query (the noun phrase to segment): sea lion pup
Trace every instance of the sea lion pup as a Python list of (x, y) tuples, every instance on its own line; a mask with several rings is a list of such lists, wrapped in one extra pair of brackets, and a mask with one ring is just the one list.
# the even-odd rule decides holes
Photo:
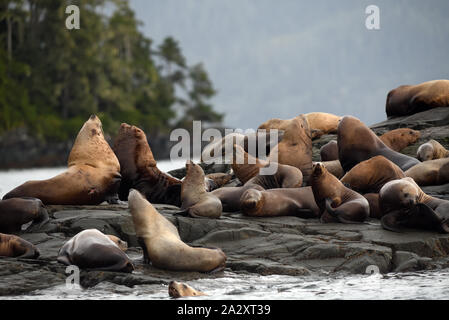
[(301, 170), (305, 183), (307, 184), (311, 173), (312, 165), (312, 141), (308, 124), (304, 116), (299, 116), (292, 120), (285, 130), (283, 138), (273, 149), (268, 156), (268, 161), (293, 166)]
[(437, 141), (432, 139), (425, 143), (420, 146), (417, 151), (417, 159), (421, 161), (427, 161), (437, 159), (445, 158), (449, 157), (449, 150), (447, 150)]
[(405, 171), (405, 175), (414, 179), (414, 180), (419, 186), (440, 185), (444, 184), (449, 182), (449, 158), (443, 158), (423, 162)]
[(116, 196), (120, 182), (120, 165), (118, 160), (108, 143), (104, 139), (101, 121), (97, 116), (92, 115), (85, 123), (78, 134), (71, 151), (68, 160), (68, 170), (48, 180), (34, 181), (29, 181), (11, 191), (2, 198), (7, 199), (17, 197), (32, 197), (40, 199), (46, 205), (97, 205)]
[(210, 173), (212, 174), (208, 174), (205, 176), (206, 190), (209, 192), (221, 188), (231, 180), (233, 176), (232, 174), (224, 173)]
[(429, 196), (422, 191), (412, 178), (408, 177), (402, 179), (391, 181), (384, 185), (379, 194), (379, 202), (382, 210), (386, 214), (381, 218), (381, 223), (384, 229), (392, 231), (400, 232), (402, 226), (407, 227), (430, 230), (435, 230), (440, 232), (449, 233), (449, 201)]
[(216, 271), (224, 269), (226, 260), (226, 255), (219, 249), (211, 249), (207, 248), (191, 247), (184, 243), (180, 238), (177, 228), (157, 211), (138, 191), (131, 189), (129, 195), (128, 202), (134, 225), (139, 242), (143, 249), (145, 262), (150, 262), (155, 267), (163, 269), (179, 271), (190, 271), (207, 272)]
[(0, 256), (19, 258), (23, 258), (34, 259), (38, 258), (40, 254), (39, 250), (31, 243), (15, 235), (6, 234), (0, 233)]
[(207, 192), (204, 173), (201, 167), (190, 160), (187, 160), (186, 165), (187, 173), (186, 177), (182, 180), (181, 197), (182, 204), (180, 213), (185, 213), (192, 217), (220, 218), (222, 211), (222, 205), (220, 199), (211, 193)]
[(339, 150), (339, 160), (345, 172), (347, 172), (359, 163), (363, 161), (378, 155), (381, 155), (393, 162), (404, 171), (419, 163), (419, 160), (392, 150), (385, 145), (376, 134), (357, 118), (350, 116), (344, 116), (340, 122), (337, 134), (337, 142)]
[(82, 269), (124, 272), (130, 273), (134, 270), (134, 266), (128, 257), (124, 252), (127, 248), (127, 243), (112, 235), (106, 235), (96, 229), (88, 229), (79, 233), (65, 243), (61, 248), (58, 254), (57, 261), (66, 265), (75, 265)]
[(204, 296), (208, 295), (203, 292), (196, 290), (190, 286), (184, 283), (173, 281), (172, 280), (169, 284), (168, 288), (169, 296), (173, 298), (187, 297), (192, 296)]
[(400, 151), (411, 144), (415, 143), (419, 139), (420, 135), (420, 131), (415, 130), (407, 128), (398, 128), (385, 133), (379, 137), (389, 148), (395, 151)]
[(317, 163), (313, 165), (311, 184), (316, 203), (320, 209), (320, 215), (322, 223), (323, 222), (361, 223), (369, 217), (369, 204), (366, 198), (354, 191), (344, 186), (336, 177), (329, 173), (321, 163)]
[(11, 233), (21, 231), (21, 226), (31, 221), (34, 223), (28, 228), (30, 229), (39, 228), (50, 220), (49, 219), (47, 211), (40, 200), (36, 198), (13, 198), (0, 201), (0, 232)]
[(335, 140), (331, 140), (320, 148), (320, 157), (321, 161), (330, 161), (337, 160), (339, 159), (338, 154), (338, 148), (337, 141)]
[(138, 127), (122, 123), (114, 143), (113, 149), (120, 162), (122, 179), (119, 191), (119, 196), (120, 200), (125, 201), (128, 199), (128, 195), (130, 188), (134, 188), (146, 196), (148, 200), (157, 203), (172, 204), (170, 205), (181, 206), (181, 181), (159, 170), (156, 163), (144, 132)]
[[(327, 171), (339, 179), (344, 175), (344, 172), (339, 160), (337, 159), (338, 160), (328, 161), (323, 161), (319, 162), (327, 169)], [(315, 164), (315, 162), (312, 163)]]
[(259, 190), (251, 188), (245, 191), (240, 198), (240, 207), (243, 214), (250, 216), (262, 217), (285, 216), (296, 216), (302, 218), (318, 218), (320, 211), (315, 201), (311, 186), (301, 188), (282, 188), (266, 190)]
[(233, 157), (231, 165), (233, 171), (236, 177), (244, 184), (252, 178), (259, 174), (259, 169), (269, 165), (270, 162), (256, 158), (248, 154), (240, 145), (234, 144), (233, 147)]
[(449, 106), (449, 80), (434, 80), (415, 85), (403, 85), (390, 91), (387, 96), (386, 103), (386, 111), (387, 117), (398, 116), (403, 116), (410, 115), (433, 108), (440, 107), (445, 107)]
[(355, 191), (362, 194), (367, 193), (378, 193), (384, 184), (392, 180), (400, 179), (406, 177), (405, 173), (395, 164), (383, 156), (375, 156), (356, 165), (341, 178), (342, 183)]

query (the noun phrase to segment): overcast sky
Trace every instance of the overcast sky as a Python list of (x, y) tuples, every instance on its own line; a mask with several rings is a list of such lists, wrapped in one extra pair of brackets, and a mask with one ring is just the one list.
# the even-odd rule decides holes
[[(388, 91), (402, 84), (414, 84), (435, 79), (449, 78), (449, 0), (391, 0), (387, 1), (341, 0), (320, 1), (278, 0), (130, 0), (131, 7), (135, 10), (138, 19), (143, 22), (142, 31), (159, 45), (164, 37), (171, 36), (178, 40), (189, 65), (203, 62), (218, 92), (212, 101), (216, 110), (226, 113), (225, 126), (236, 128), (254, 128), (271, 117), (290, 118), (302, 113), (321, 111), (341, 115), (352, 114), (369, 125), (386, 119), (385, 101)], [(365, 8), (372, 4), (380, 8), (380, 30), (368, 30), (365, 26)]]

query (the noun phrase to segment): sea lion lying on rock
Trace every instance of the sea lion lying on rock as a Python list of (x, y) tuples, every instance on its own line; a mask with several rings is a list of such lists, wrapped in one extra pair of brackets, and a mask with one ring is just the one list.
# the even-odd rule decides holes
[(429, 196), (422, 191), (412, 178), (407, 177), (402, 179), (391, 181), (384, 185), (379, 194), (379, 201), (382, 211), (386, 213), (381, 220), (382, 227), (387, 230), (400, 232), (402, 227), (407, 227), (420, 229), (433, 230), (445, 233), (449, 233), (449, 201)]
[(320, 216), (322, 222), (359, 223), (365, 221), (369, 216), (369, 204), (366, 198), (354, 191), (344, 186), (336, 177), (329, 173), (321, 163), (316, 163), (313, 167), (311, 182), (313, 192), (316, 203), (320, 209)]
[(111, 200), (116, 199), (116, 195), (120, 184), (120, 165), (117, 158), (104, 138), (101, 121), (97, 116), (92, 115), (85, 123), (79, 132), (69, 156), (67, 171), (47, 180), (35, 181), (29, 181), (14, 189), (5, 195), (3, 199), (26, 197), (31, 197), (40, 199), (46, 205), (97, 205), (106, 200)]
[(36, 198), (13, 198), (0, 201), (0, 232), (9, 233), (21, 231), (21, 226), (33, 220), (33, 225), (28, 229), (35, 228), (39, 228), (50, 220), (49, 219), (47, 211), (43, 205), (42, 201)]
[(12, 235), (0, 233), (0, 256), (6, 257), (23, 258), (35, 259), (39, 257), (40, 253), (38, 249), (34, 245), (27, 241), (15, 235)]
[(413, 178), (416, 183), (421, 186), (437, 185), (441, 185), (449, 182), (449, 158), (443, 158), (441, 159), (431, 160), (423, 162), (405, 171), (405, 176)]
[(225, 266), (226, 256), (220, 249), (214, 249), (195, 247), (191, 247), (184, 243), (180, 238), (177, 228), (157, 211), (137, 190), (130, 190), (128, 202), (134, 225), (139, 242), (142, 247), (144, 255), (144, 261), (147, 263), (151, 262), (154, 267), (162, 269), (178, 271), (190, 271), (207, 272), (223, 270)]
[(449, 150), (447, 150), (437, 141), (432, 139), (427, 142), (421, 145), (417, 150), (417, 159), (421, 161), (427, 161), (437, 159), (445, 158), (449, 157)]
[(124, 252), (127, 248), (127, 243), (112, 235), (106, 235), (96, 229), (87, 229), (77, 234), (63, 245), (60, 250), (57, 258), (58, 262), (68, 265), (75, 265), (82, 269), (86, 269), (108, 271), (126, 272), (130, 273), (134, 270), (134, 266), (128, 257)]
[(399, 128), (387, 132), (379, 137), (389, 148), (395, 151), (400, 151), (411, 144), (415, 143), (419, 139), (420, 135), (419, 131), (407, 128)]

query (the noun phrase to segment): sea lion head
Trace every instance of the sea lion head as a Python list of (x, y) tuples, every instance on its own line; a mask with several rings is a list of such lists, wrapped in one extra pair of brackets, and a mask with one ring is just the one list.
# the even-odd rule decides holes
[(205, 294), (201, 292), (196, 290), (190, 286), (184, 283), (182, 283), (175, 281), (171, 281), (168, 288), (169, 296), (173, 298), (176, 298), (190, 296), (196, 296), (203, 295)]
[(121, 250), (125, 252), (128, 248), (128, 245), (126, 241), (124, 241), (117, 237), (113, 235), (106, 235), (109, 239), (115, 243)]
[(417, 159), (423, 162), (426, 161), (433, 160), (434, 148), (431, 143), (425, 143), (420, 146), (417, 151)]
[(312, 175), (313, 179), (317, 179), (323, 176), (327, 170), (326, 169), (324, 165), (320, 162), (317, 162), (312, 165)]
[(240, 206), (242, 211), (252, 211), (250, 212), (257, 211), (262, 205), (263, 207), (263, 196), (260, 190), (254, 189), (249, 189), (244, 192), (240, 198)]
[(396, 180), (391, 181), (385, 184), (381, 189), (379, 193), (380, 201), (383, 207), (388, 206), (395, 207), (410, 208), (414, 206), (418, 203), (420, 194), (420, 189), (414, 182), (412, 178), (407, 177), (402, 179)]

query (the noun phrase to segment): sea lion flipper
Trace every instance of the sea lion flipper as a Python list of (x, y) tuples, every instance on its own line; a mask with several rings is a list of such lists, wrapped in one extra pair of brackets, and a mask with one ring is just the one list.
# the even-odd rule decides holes
[(150, 259), (149, 258), (146, 244), (143, 238), (139, 237), (138, 238), (138, 242), (141, 247), (142, 247), (143, 253), (143, 257), (144, 263), (148, 264), (150, 263)]
[(394, 211), (385, 215), (381, 218), (381, 224), (384, 229), (390, 231), (400, 233), (403, 231), (401, 229), (397, 227), (398, 221), (397, 217), (399, 212), (398, 211)]
[(46, 209), (43, 209), (39, 218), (33, 221), (33, 222), (26, 230), (27, 234), (29, 232), (34, 232), (41, 229), (43, 226), (47, 224), (50, 220), (48, 213)]
[(333, 200), (329, 198), (326, 198), (325, 201), (326, 210), (332, 217), (337, 218), (338, 218), (338, 214), (336, 210), (333, 208), (332, 207)]

